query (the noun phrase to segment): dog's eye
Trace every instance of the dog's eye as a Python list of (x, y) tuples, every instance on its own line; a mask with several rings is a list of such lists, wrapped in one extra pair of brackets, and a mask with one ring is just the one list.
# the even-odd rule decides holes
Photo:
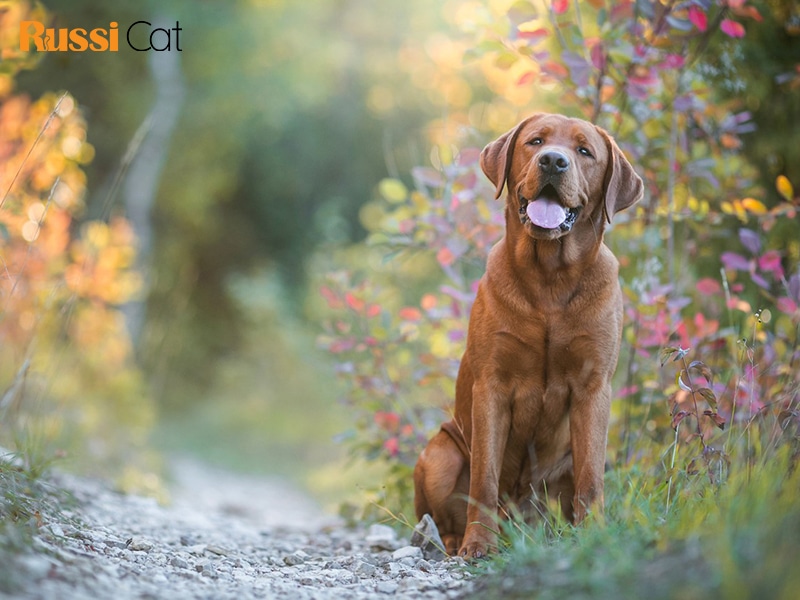
[(537, 137), (527, 142), (528, 144), (529, 145), (534, 146), (543, 144), (543, 139), (539, 137)]
[(590, 150), (589, 151), (586, 147), (580, 146), (577, 150), (579, 154), (589, 157), (593, 157), (593, 155)]

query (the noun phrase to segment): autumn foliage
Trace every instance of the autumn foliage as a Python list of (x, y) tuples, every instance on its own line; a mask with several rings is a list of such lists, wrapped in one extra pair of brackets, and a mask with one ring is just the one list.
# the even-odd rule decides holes
[[(121, 309), (140, 289), (140, 280), (134, 268), (135, 240), (129, 223), (107, 210), (101, 219), (85, 219), (86, 177), (82, 167), (92, 160), (95, 150), (87, 141), (87, 125), (77, 101), (68, 93), (49, 93), (35, 100), (13, 91), (16, 71), (35, 66), (33, 57), (11, 51), (16, 45), (8, 42), (3, 58), (4, 71), (0, 77), (0, 388), (0, 437), (5, 445), (24, 445), (26, 436), (52, 459), (54, 452), (92, 461), (96, 469), (128, 459), (133, 470), (142, 465), (136, 461), (153, 418), (153, 409), (144, 393), (142, 377), (132, 362), (131, 346)], [(19, 2), (0, 14), (0, 38), (12, 41), (22, 19), (43, 14)]]

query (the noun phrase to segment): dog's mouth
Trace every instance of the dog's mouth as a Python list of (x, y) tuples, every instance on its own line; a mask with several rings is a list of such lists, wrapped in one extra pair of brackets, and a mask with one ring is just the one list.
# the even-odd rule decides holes
[(524, 225), (529, 223), (536, 229), (551, 232), (559, 232), (564, 233), (569, 232), (577, 219), (580, 207), (572, 208), (564, 206), (558, 193), (552, 184), (546, 184), (534, 200), (526, 199), (520, 192), (519, 197), (519, 214), (520, 222)]

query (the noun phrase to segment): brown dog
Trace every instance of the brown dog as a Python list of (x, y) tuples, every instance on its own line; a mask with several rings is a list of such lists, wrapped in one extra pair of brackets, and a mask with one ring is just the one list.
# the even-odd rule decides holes
[(622, 296), (618, 280), (618, 262), (602, 240), (606, 221), (642, 198), (643, 183), (607, 132), (583, 120), (548, 114), (536, 114), (488, 145), (481, 154), (482, 169), (495, 186), (498, 199), (507, 183), (506, 234), (491, 251), (470, 317), (466, 350), (457, 377), (454, 419), (445, 423), (420, 456), (414, 472), (416, 517), (429, 513), (437, 524), (448, 553), (477, 559), (496, 547), (497, 513), (505, 514), (504, 507), (557, 498), (564, 516), (578, 524), (594, 502), (603, 506), (604, 467), (611, 396), (611, 379), (617, 364), (622, 328)]

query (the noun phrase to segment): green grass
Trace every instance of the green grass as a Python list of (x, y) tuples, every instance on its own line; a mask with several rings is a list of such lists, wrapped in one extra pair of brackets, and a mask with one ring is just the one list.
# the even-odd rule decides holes
[[(715, 487), (703, 476), (678, 475), (673, 482), (668, 509), (666, 487), (651, 473), (633, 467), (618, 469), (607, 474), (605, 523), (592, 518), (577, 528), (551, 518), (533, 525), (514, 523), (506, 524), (507, 549), (489, 563), (491, 575), (480, 584), (480, 594), (488, 598), (520, 599), (593, 598), (703, 599), (718, 598), (796, 598), (800, 583), (800, 570), (795, 566), (800, 550), (800, 472), (786, 451), (775, 455), (752, 470), (734, 469), (728, 481)], [(477, 571), (484, 571), (488, 565), (480, 565)]]
[(9, 593), (14, 591), (20, 583), (20, 578), (24, 577), (17, 564), (17, 559), (20, 555), (31, 551), (34, 536), (41, 525), (60, 513), (60, 508), (70, 501), (66, 493), (47, 482), (45, 477), (49, 464), (41, 461), (34, 455), (26, 453), (10, 454), (0, 449), (0, 592)]

